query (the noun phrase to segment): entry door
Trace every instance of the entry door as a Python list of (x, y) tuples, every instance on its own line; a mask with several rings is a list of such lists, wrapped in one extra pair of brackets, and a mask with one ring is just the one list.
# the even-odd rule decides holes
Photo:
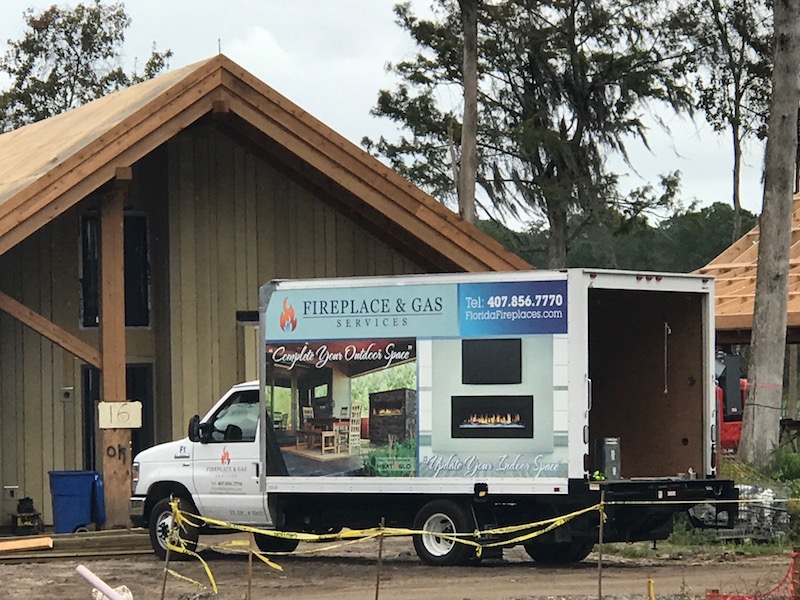
[(98, 405), (100, 401), (101, 389), (100, 370), (91, 366), (85, 365), (81, 368), (83, 415), (83, 470), (96, 470), (102, 468), (102, 459), (98, 462), (99, 451), (97, 446), (102, 437), (98, 435), (97, 425), (98, 411)]
[(154, 440), (153, 363), (138, 363), (126, 365), (126, 389), (127, 399), (142, 402), (142, 428), (132, 429), (132, 456), (143, 450), (153, 446)]
[(260, 408), (258, 390), (234, 390), (211, 416), (201, 425), (202, 441), (194, 444), (193, 481), (201, 514), (239, 524), (270, 524), (259, 486), (259, 477), (261, 473), (259, 445), (260, 438), (258, 425)]

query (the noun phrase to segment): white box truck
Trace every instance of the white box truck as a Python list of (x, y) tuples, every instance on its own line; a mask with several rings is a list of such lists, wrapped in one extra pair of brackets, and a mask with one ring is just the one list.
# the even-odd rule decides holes
[[(604, 541), (660, 540), (671, 534), (674, 515), (700, 504), (717, 506), (717, 516), (696, 525), (732, 526), (738, 493), (732, 481), (717, 478), (715, 435), (713, 278), (693, 275), (570, 269), (561, 271), (431, 275), (274, 281), (260, 288), (260, 380), (233, 387), (204, 417), (191, 420), (188, 438), (147, 449), (135, 458), (131, 520), (150, 529), (154, 549), (162, 555), (171, 520), (167, 498), (174, 494), (186, 509), (214, 519), (290, 531), (327, 532), (385, 524), (431, 532), (413, 536), (416, 552), (427, 564), (458, 564), (474, 559), (476, 549), (436, 534), (481, 531), (547, 519), (596, 505), (604, 492), (608, 519), (603, 528)], [(554, 564), (583, 560), (599, 538), (599, 513), (589, 512), (524, 543), (528, 553), (536, 562)], [(261, 535), (256, 538), (263, 550), (291, 550), (297, 542)], [(477, 538), (480, 543), (498, 542), (498, 535)], [(189, 531), (190, 544), (199, 532)]]

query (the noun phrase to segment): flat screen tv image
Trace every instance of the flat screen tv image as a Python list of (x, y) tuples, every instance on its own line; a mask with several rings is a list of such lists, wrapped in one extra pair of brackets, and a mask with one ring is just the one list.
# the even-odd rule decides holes
[(522, 382), (522, 374), (521, 339), (516, 338), (508, 339), (468, 339), (462, 340), (462, 383), (472, 385), (489, 385), (518, 384)]

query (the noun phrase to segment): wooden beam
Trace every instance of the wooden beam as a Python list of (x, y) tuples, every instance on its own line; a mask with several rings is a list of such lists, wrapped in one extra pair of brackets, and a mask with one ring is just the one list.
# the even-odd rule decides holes
[(217, 100), (213, 102), (212, 109), (213, 114), (226, 114), (230, 112), (230, 103), (226, 100)]
[[(126, 359), (124, 265), (124, 208), (128, 195), (129, 185), (122, 180), (113, 185), (113, 192), (105, 197), (101, 203), (101, 296), (100, 331), (103, 354), (102, 397), (103, 402), (124, 402), (126, 398)], [(103, 474), (107, 520), (106, 525), (110, 528), (126, 528), (129, 520), (127, 507), (130, 488), (131, 429), (103, 429)]]
[[(715, 270), (732, 269), (746, 267), (750, 269), (755, 269), (757, 265), (757, 258), (752, 258), (754, 259), (740, 262), (732, 262), (716, 264), (714, 263), (700, 269), (703, 274), (715, 274)], [(796, 266), (800, 265), (800, 258), (793, 258), (789, 260), (789, 266)]]
[(104, 198), (101, 204), (101, 315), (100, 324), (103, 355), (103, 383), (104, 401), (125, 401), (125, 361), (126, 357), (125, 334), (124, 254), (124, 234), (123, 230), (124, 204), (127, 197), (128, 185), (118, 182), (113, 193)]
[(0, 309), (15, 318), (41, 335), (90, 365), (101, 369), (102, 363), (102, 355), (98, 350), (52, 322), (43, 316), (22, 304), (6, 294), (0, 291)]

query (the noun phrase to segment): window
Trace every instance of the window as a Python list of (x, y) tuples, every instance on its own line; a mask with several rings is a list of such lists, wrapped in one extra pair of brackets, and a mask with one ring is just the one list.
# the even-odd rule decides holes
[[(150, 326), (149, 283), (149, 259), (147, 221), (144, 215), (124, 215), (124, 266), (125, 288), (125, 325), (131, 327)], [(83, 327), (95, 327), (99, 326), (100, 302), (100, 224), (98, 215), (86, 215), (81, 218), (81, 323)]]
[(236, 393), (228, 399), (222, 407), (207, 421), (201, 425), (202, 435), (207, 442), (230, 442), (234, 441), (253, 442), (256, 438), (256, 431), (260, 410), (258, 390), (250, 390)]
[(462, 341), (462, 384), (516, 384), (521, 383), (521, 339), (478, 339)]

